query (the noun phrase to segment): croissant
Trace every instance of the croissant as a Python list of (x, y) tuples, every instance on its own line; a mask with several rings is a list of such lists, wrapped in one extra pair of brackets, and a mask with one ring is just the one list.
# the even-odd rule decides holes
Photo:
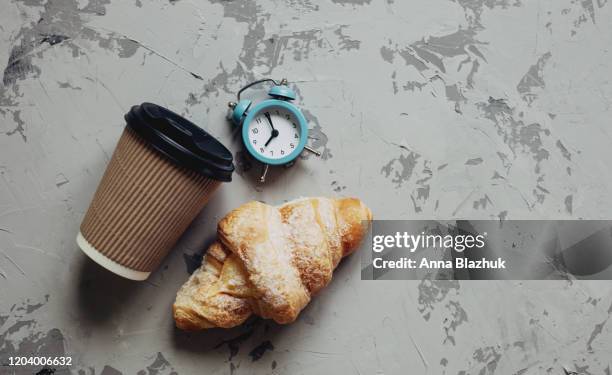
[(179, 290), (173, 308), (176, 326), (187, 331), (217, 327), (228, 328), (242, 324), (252, 314), (284, 324), (293, 322), (312, 297), (330, 282), (334, 270), (342, 258), (355, 250), (365, 235), (372, 217), (371, 211), (358, 199), (303, 198), (275, 207), (256, 201), (247, 203), (234, 210), (219, 222), (217, 231), (218, 240), (209, 247), (201, 266)]

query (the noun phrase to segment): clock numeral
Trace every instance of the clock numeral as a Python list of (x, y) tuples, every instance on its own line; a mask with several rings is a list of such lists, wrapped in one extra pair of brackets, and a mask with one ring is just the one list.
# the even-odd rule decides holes
[(261, 124), (261, 120), (262, 121), (260, 117), (258, 117), (257, 119), (256, 117), (256, 122), (259, 124)]
[(295, 139), (298, 139), (299, 137), (297, 133), (295, 133), (294, 136)]
[(255, 146), (257, 144), (257, 140), (253, 139), (252, 142)]
[(290, 143), (290, 146), (293, 150), (295, 147), (294, 143)]
[(273, 150), (270, 150), (270, 154), (273, 155)]
[(276, 110), (276, 114), (279, 115), (280, 115), (280, 114), (279, 110)]
[(262, 147), (260, 147), (260, 152), (263, 153), (264, 153), (264, 148)]
[(285, 153), (284, 149), (283, 151), (282, 149), (280, 152), (281, 155), (284, 155)]
[(290, 120), (290, 116), (291, 115), (287, 114), (285, 116), (287, 120)]
[(294, 123), (292, 123), (293, 128), (296, 129), (297, 127), (298, 126)]
[(256, 134), (259, 132), (258, 128), (253, 128), (252, 131), (255, 135)]

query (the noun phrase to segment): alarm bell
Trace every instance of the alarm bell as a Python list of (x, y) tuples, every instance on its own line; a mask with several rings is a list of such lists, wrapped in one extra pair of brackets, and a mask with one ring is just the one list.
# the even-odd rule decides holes
[(296, 99), (296, 95), (294, 91), (292, 89), (285, 85), (281, 83), (281, 85), (278, 85), (272, 86), (268, 93), (270, 96), (276, 99), (285, 100), (294, 100)]
[(231, 118), (232, 122), (236, 125), (240, 125), (242, 122), (252, 103), (252, 101), (247, 99), (243, 99), (236, 102), (229, 102), (228, 105), (231, 110)]

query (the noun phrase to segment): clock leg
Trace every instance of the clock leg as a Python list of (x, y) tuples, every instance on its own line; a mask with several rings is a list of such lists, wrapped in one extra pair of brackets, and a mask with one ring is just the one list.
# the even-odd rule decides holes
[(268, 170), (269, 166), (268, 164), (264, 164), (263, 167), (262, 175), (260, 177), (260, 181), (261, 183), (265, 182), (265, 180)]
[(321, 156), (321, 153), (313, 149), (308, 146), (304, 146), (304, 148), (305, 150), (310, 152), (316, 155), (317, 156)]

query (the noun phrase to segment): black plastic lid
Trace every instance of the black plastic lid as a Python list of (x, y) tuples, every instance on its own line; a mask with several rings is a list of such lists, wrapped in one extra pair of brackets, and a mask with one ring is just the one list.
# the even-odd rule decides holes
[(128, 127), (133, 130), (148, 142), (154, 148), (179, 165), (190, 169), (219, 181), (229, 182), (234, 168), (232, 154), (225, 146), (201, 128), (179, 115), (161, 106), (150, 103), (143, 103), (132, 107), (125, 117)]

